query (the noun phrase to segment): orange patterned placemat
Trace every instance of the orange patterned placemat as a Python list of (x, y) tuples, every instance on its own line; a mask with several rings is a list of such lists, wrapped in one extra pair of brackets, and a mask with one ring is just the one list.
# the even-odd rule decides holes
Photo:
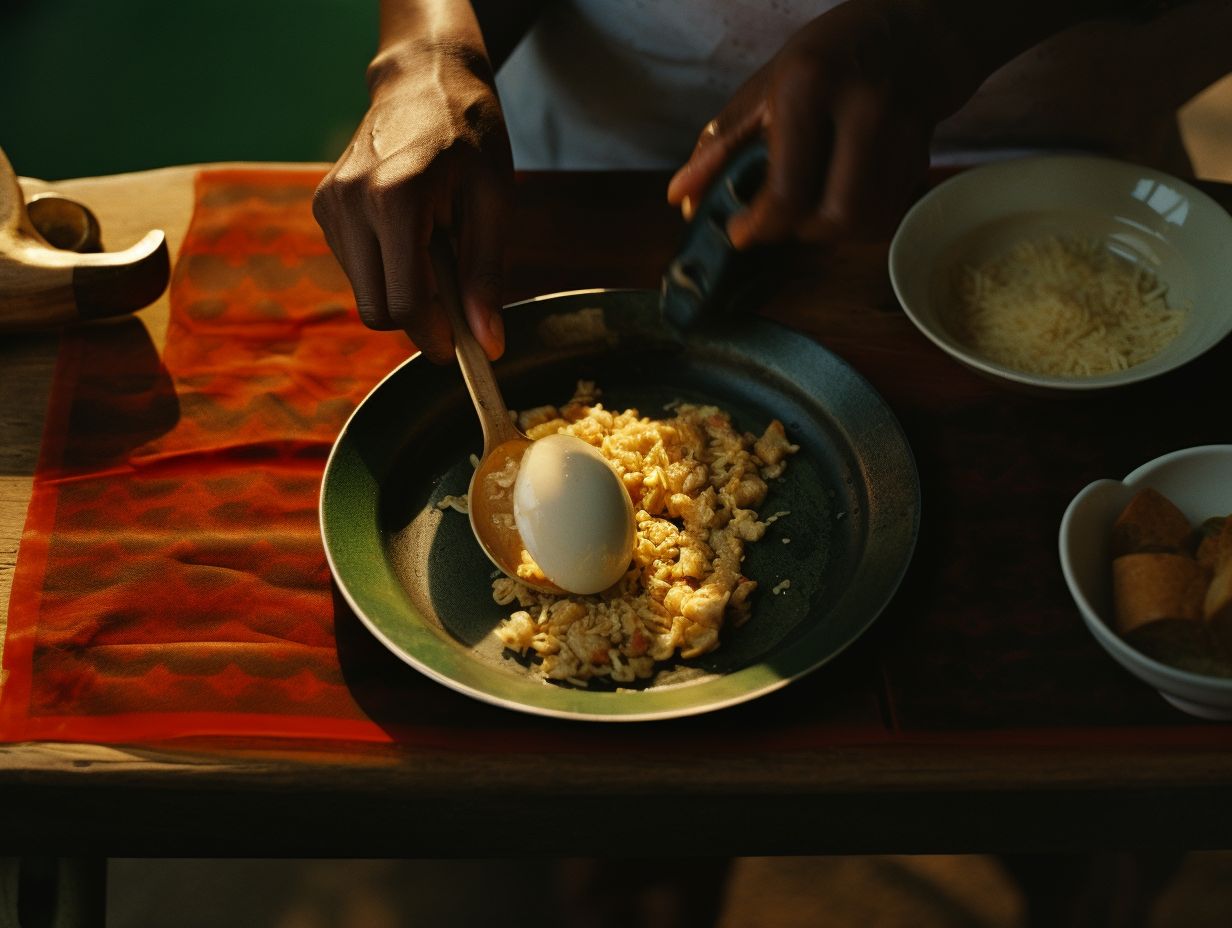
[(414, 349), (403, 336), (369, 332), (357, 322), (348, 285), (310, 214), (310, 196), (320, 176), (309, 172), (209, 171), (198, 176), (194, 214), (171, 283), (171, 318), (161, 359), (138, 321), (66, 332), (60, 354), (44, 441), (14, 583), (4, 658), (7, 677), (0, 705), (0, 738), (118, 741), (196, 734), (317, 736), (376, 739), (389, 737), (357, 707), (340, 672), (334, 633), (335, 607), (317, 525), (317, 494), (324, 461), (344, 419), (373, 384)]

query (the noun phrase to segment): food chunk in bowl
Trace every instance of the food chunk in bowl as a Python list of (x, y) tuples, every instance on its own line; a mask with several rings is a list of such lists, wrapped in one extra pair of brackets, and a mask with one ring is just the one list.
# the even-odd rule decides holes
[[(1176, 451), (1142, 465), (1122, 480), (1097, 480), (1080, 491), (1067, 507), (1060, 528), (1059, 553), (1064, 576), (1086, 627), (1111, 657), (1181, 710), (1202, 718), (1232, 719), (1232, 635), (1228, 632), (1231, 607), (1222, 595), (1225, 585), (1232, 600), (1232, 527), (1227, 533), (1228, 554), (1221, 560), (1220, 541), (1232, 510), (1232, 445), (1208, 445)], [(1219, 526), (1207, 519), (1221, 513)]]
[[(1224, 622), (1225, 614), (1232, 613), (1222, 592), (1232, 579), (1232, 515), (1209, 518), (1196, 528), (1167, 497), (1148, 485), (1133, 496), (1112, 527), (1113, 626), (1120, 636), (1141, 652), (1171, 666), (1213, 676), (1232, 677), (1232, 628)], [(1229, 544), (1221, 545), (1221, 536), (1226, 534)]]

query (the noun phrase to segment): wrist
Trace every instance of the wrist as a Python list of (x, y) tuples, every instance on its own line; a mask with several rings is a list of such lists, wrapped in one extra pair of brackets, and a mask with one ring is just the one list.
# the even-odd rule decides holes
[(463, 41), (411, 39), (383, 44), (368, 66), (366, 76), (370, 97), (375, 100), (385, 87), (398, 85), (407, 80), (418, 80), (425, 72), (467, 76), (481, 82), (494, 90), (494, 74), (482, 45)]

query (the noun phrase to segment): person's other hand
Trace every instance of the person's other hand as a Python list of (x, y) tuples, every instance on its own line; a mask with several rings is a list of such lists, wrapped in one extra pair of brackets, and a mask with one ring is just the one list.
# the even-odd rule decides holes
[(937, 24), (929, 21), (923, 5), (883, 0), (849, 0), (809, 23), (739, 89), (720, 114), (705, 127), (688, 162), (672, 177), (667, 199), (689, 214), (736, 149), (759, 133), (764, 133), (770, 155), (766, 181), (745, 210), (730, 219), (727, 232), (736, 248), (792, 238), (818, 242), (890, 232), (924, 179), (934, 124), (963, 102), (953, 75), (962, 72), (952, 60), (940, 65), (948, 49)]
[(449, 321), (438, 303), (428, 247), (434, 228), (450, 230), (458, 262), (463, 304), (469, 326), (491, 359), (503, 353), (504, 335), (500, 312), (500, 285), (505, 234), (512, 192), (512, 165), (509, 143), (488, 64), (483, 58), (449, 49), (413, 53), (384, 52), (370, 68), (371, 105), (349, 146), (315, 191), (313, 213), (351, 282), (360, 318), (371, 329), (404, 329), (428, 358), (441, 363), (453, 357)]

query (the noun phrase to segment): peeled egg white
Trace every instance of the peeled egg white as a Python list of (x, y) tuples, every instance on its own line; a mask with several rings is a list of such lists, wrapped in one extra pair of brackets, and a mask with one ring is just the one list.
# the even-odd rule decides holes
[(597, 593), (610, 587), (625, 573), (631, 560), (634, 537), (633, 511), (629, 494), (614, 469), (593, 446), (574, 436), (555, 433), (532, 442), (524, 454), (514, 486), (513, 501), (515, 523), (526, 549), (551, 582), (567, 591), (578, 594)]

